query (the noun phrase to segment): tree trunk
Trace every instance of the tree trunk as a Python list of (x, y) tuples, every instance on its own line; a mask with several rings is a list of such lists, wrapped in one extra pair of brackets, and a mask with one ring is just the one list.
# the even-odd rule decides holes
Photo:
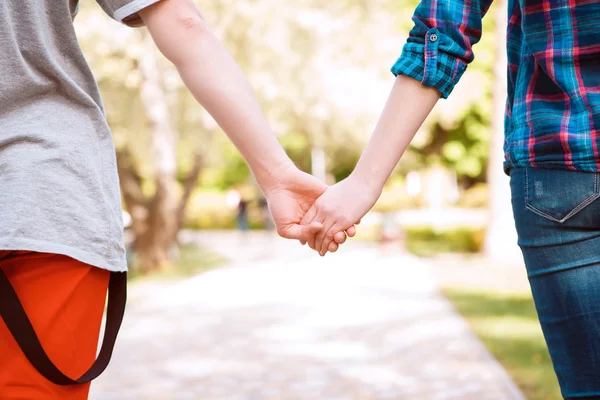
[(490, 147), (488, 174), (489, 196), (489, 219), (485, 242), (485, 252), (488, 257), (511, 262), (522, 260), (517, 244), (516, 234), (512, 212), (509, 179), (503, 171), (504, 119), (506, 103), (507, 85), (506, 32), (507, 18), (506, 0), (496, 2), (495, 17), (496, 26), (495, 43), (497, 47), (496, 55), (495, 72), (493, 119), (493, 129)]
[(178, 207), (176, 174), (177, 170), (176, 153), (177, 134), (171, 123), (170, 114), (167, 100), (162, 83), (162, 76), (156, 55), (155, 46), (149, 34), (145, 32), (144, 49), (138, 61), (142, 79), (140, 94), (149, 123), (154, 171), (155, 193), (149, 204), (145, 227), (140, 236), (136, 237), (135, 246), (141, 268), (145, 273), (165, 266), (169, 263), (171, 250), (175, 243), (175, 239), (178, 228)]
[[(186, 208), (196, 184), (204, 163), (204, 156), (201, 150), (197, 149), (194, 156), (194, 162), (191, 170), (183, 181), (183, 193), (177, 211), (177, 232), (183, 228)], [(175, 236), (174, 240), (176, 240)]]

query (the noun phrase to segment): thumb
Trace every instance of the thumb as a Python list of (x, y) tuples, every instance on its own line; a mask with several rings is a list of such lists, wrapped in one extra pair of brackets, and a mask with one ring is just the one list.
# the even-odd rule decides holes
[(317, 214), (317, 208), (315, 204), (314, 203), (306, 213), (300, 222), (301, 225), (309, 225), (315, 218)]
[[(317, 209), (314, 203), (308, 211), (304, 216), (300, 222), (300, 225), (307, 227), (311, 226), (311, 224), (315, 218), (317, 214)], [(309, 230), (304, 232), (304, 234), (300, 241), (301, 244), (305, 246), (309, 239), (307, 238), (314, 237), (319, 230), (322, 229), (321, 223), (320, 226), (314, 233)], [(314, 227), (311, 229), (315, 229)]]

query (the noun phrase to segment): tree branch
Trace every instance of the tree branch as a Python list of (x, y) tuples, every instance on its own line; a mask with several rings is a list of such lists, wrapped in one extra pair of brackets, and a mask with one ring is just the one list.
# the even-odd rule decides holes
[(126, 206), (130, 212), (133, 207), (141, 206), (146, 207), (150, 200), (143, 194), (142, 187), (142, 179), (138, 172), (133, 156), (127, 146), (122, 148), (117, 150), (116, 152), (118, 171), (120, 179), (120, 184)]

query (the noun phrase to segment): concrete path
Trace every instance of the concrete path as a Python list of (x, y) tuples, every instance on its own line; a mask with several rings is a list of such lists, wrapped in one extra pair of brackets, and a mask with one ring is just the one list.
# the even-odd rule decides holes
[(185, 239), (202, 243), (232, 259), (232, 265), (179, 283), (152, 286), (152, 290), (132, 287), (133, 297), (110, 369), (93, 385), (91, 400), (197, 400), (386, 400), (420, 399), (524, 400), (520, 392), (449, 304), (438, 292), (428, 267), (415, 258), (399, 254), (382, 255), (380, 251), (368, 245), (350, 244), (337, 254), (320, 258), (301, 246), (265, 235), (254, 235), (242, 240), (229, 233), (188, 234)]

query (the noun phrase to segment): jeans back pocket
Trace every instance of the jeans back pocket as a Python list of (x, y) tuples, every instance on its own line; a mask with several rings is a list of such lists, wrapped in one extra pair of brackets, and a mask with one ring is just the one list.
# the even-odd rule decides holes
[(596, 173), (554, 169), (534, 168), (526, 168), (526, 190), (525, 197), (527, 209), (549, 220), (560, 223), (564, 223), (600, 197), (600, 174)]

